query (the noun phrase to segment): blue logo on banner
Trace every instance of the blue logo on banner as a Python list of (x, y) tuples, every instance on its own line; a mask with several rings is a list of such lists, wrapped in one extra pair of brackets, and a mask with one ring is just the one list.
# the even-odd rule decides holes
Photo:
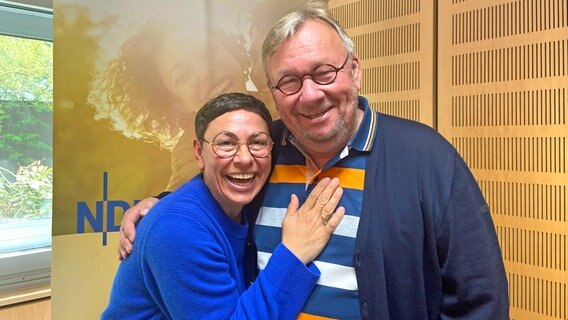
[[(94, 213), (86, 202), (77, 202), (77, 233), (85, 233), (85, 226), (87, 222), (90, 225), (94, 232), (102, 233), (102, 245), (106, 247), (107, 241), (107, 232), (115, 232), (120, 230), (120, 221), (125, 212), (131, 207), (128, 202), (121, 200), (109, 200), (108, 193), (108, 172), (103, 172), (103, 199), (96, 202)], [(117, 213), (121, 214), (119, 219), (116, 222)], [(134, 200), (133, 205), (137, 203), (140, 200)]]

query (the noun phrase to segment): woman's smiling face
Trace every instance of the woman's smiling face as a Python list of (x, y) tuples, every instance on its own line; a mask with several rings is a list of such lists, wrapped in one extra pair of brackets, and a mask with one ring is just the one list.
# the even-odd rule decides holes
[(200, 168), (203, 172), (205, 182), (213, 196), (229, 216), (238, 221), (243, 206), (251, 202), (256, 195), (260, 192), (270, 173), (271, 163), (271, 156), (260, 158), (252, 156), (246, 142), (255, 134), (260, 132), (269, 133), (268, 125), (262, 117), (255, 113), (241, 109), (225, 113), (209, 123), (204, 135), (205, 140), (211, 142), (219, 132), (229, 132), (236, 136), (240, 142), (236, 154), (229, 158), (220, 158), (214, 153), (210, 143), (205, 142), (201, 143), (196, 139), (194, 143), (194, 151)]

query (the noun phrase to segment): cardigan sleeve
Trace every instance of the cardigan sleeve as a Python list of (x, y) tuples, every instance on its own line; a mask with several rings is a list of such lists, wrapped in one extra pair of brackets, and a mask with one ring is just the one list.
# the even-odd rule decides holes
[(485, 201), (473, 176), (460, 156), (456, 154), (449, 203), (445, 214), (438, 227), (438, 250), (441, 265), (443, 294), (440, 315), (440, 319), (508, 319), (508, 287), (500, 250), (489, 208)]
[(240, 274), (228, 263), (227, 252), (219, 240), (219, 235), (215, 234), (204, 222), (177, 216), (164, 216), (157, 220), (150, 231), (148, 239), (139, 250), (145, 250), (141, 265), (145, 284), (162, 311), (170, 319), (295, 319), (312, 291), (319, 277), (319, 270), (312, 264), (306, 266), (299, 260), (282, 244), (275, 251), (266, 269), (261, 272), (255, 282), (242, 294), (234, 274)]

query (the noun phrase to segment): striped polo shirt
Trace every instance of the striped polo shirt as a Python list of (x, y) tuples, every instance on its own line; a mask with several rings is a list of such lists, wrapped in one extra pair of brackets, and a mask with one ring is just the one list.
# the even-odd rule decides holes
[(327, 246), (314, 262), (321, 271), (321, 276), (314, 291), (307, 302), (299, 319), (360, 319), (357, 282), (353, 262), (353, 257), (362, 201), (365, 171), (365, 162), (377, 133), (377, 114), (367, 107), (359, 106), (364, 112), (363, 120), (355, 136), (343, 150), (320, 169), (312, 162), (307, 154), (295, 143), (295, 138), (285, 129), (278, 144), (279, 149), (273, 172), (267, 185), (262, 206), (259, 212), (255, 234), (258, 251), (258, 265), (260, 270), (264, 269), (271, 254), (281, 240), (281, 226), (292, 192), (300, 198), (300, 203), (304, 202), (310, 192), (322, 177), (338, 177), (344, 193), (339, 205), (345, 207), (346, 214), (332, 236)]

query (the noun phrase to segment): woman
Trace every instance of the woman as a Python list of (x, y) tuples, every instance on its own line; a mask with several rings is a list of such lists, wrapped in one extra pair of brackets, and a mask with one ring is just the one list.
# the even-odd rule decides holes
[(295, 319), (319, 278), (319, 270), (312, 262), (321, 251), (344, 215), (342, 206), (333, 213), (342, 194), (338, 180), (323, 179), (300, 209), (298, 197), (293, 194), (283, 224), (282, 241), (274, 252), (267, 266), (249, 287), (245, 280), (245, 265), (257, 266), (246, 259), (256, 254), (246, 255), (248, 229), (245, 206), (259, 193), (270, 174), (272, 142), (269, 133), (270, 113), (261, 101), (249, 95), (238, 93), (223, 94), (205, 104), (196, 115), (195, 128), (194, 152), (201, 173), (157, 204), (139, 224), (135, 242), (136, 250), (120, 265), (113, 284), (109, 305), (102, 315), (102, 319)]

